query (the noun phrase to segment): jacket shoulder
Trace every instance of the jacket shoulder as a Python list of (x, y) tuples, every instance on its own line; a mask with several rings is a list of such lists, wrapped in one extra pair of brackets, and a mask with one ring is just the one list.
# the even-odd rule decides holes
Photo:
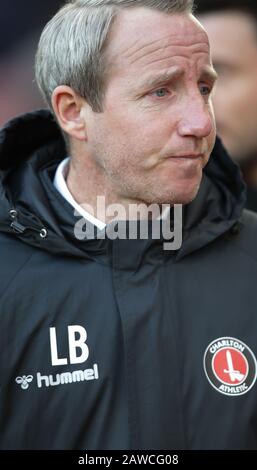
[(4, 233), (0, 233), (0, 261), (1, 259), (0, 268), (0, 297), (1, 297), (18, 272), (23, 268), (34, 253), (30, 246), (26, 245), (15, 237)]
[(244, 209), (240, 220), (240, 224), (241, 228), (240, 233), (235, 238), (235, 242), (238, 248), (243, 250), (244, 252), (257, 261), (257, 213)]

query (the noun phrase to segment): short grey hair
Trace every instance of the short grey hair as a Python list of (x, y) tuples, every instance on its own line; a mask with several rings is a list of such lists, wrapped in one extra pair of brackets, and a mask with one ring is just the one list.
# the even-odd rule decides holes
[(120, 9), (135, 7), (145, 7), (168, 13), (191, 13), (193, 9), (193, 0), (73, 0), (64, 5), (47, 24), (44, 29), (40, 39), (36, 56), (35, 68), (36, 80), (40, 90), (47, 104), (52, 111), (51, 97), (54, 90), (57, 86), (64, 85), (70, 86), (73, 90), (86, 100), (95, 112), (101, 112), (103, 107), (103, 101), (105, 90), (105, 79), (108, 66), (105, 56), (105, 49), (112, 24)]

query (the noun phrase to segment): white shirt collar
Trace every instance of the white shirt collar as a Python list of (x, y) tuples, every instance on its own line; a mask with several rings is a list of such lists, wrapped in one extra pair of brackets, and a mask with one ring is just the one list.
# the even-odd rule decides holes
[(105, 228), (106, 224), (93, 216), (88, 212), (80, 205), (75, 201), (66, 184), (66, 180), (70, 158), (68, 157), (59, 164), (55, 174), (54, 181), (54, 186), (59, 192), (82, 217), (87, 220), (101, 230)]

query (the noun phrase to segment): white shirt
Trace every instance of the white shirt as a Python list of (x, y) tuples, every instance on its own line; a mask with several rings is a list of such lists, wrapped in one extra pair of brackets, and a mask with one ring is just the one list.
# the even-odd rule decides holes
[(59, 192), (70, 204), (85, 220), (87, 220), (101, 230), (105, 228), (106, 224), (93, 216), (88, 212), (80, 205), (75, 201), (67, 186), (66, 181), (68, 170), (70, 158), (68, 157), (59, 164), (55, 174), (54, 181), (54, 186)]

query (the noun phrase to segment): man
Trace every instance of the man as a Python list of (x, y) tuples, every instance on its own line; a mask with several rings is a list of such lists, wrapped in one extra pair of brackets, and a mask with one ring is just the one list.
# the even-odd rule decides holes
[(218, 132), (231, 155), (240, 164), (248, 187), (247, 202), (246, 207), (257, 212), (257, 89), (256, 85), (257, 63), (257, 5), (255, 0), (196, 0), (196, 13), (209, 35), (214, 66), (219, 75), (219, 80), (213, 100)]
[[(245, 201), (244, 188), (238, 168), (229, 158), (215, 134), (211, 95), (216, 76), (211, 63), (207, 34), (191, 13), (191, 1), (149, 0), (86, 0), (70, 2), (49, 22), (41, 36), (36, 63), (37, 81), (58, 123), (48, 111), (40, 111), (17, 119), (7, 124), (0, 137), (1, 193), (0, 217), (1, 239), (1, 405), (1, 449), (256, 449), (256, 373), (257, 335), (256, 330), (257, 222), (254, 214), (242, 210)], [(112, 203), (123, 207), (126, 226), (137, 219), (136, 211), (130, 212), (131, 207), (183, 204), (183, 244), (178, 250), (163, 250), (163, 237), (129, 238), (102, 236), (112, 224), (108, 209)], [(74, 236), (79, 214), (87, 225), (97, 227), (95, 238)], [(99, 197), (105, 199), (107, 211), (100, 217), (96, 210)], [(139, 223), (145, 219), (147, 211), (140, 212)]]

